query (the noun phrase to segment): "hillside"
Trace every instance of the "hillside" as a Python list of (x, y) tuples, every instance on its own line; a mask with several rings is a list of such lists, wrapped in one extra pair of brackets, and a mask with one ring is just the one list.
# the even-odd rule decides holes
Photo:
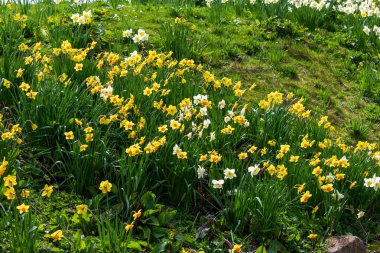
[(380, 241), (380, 75), (380, 21), (380, 11), (375, 2), (364, 2), (209, 0), (155, 0), (94, 2), (46, 0), (32, 3), (25, 1), (0, 3), (0, 239), (0, 251), (5, 252), (321, 252), (326, 252), (326, 240), (332, 236), (352, 234), (361, 238), (370, 252), (378, 250)]

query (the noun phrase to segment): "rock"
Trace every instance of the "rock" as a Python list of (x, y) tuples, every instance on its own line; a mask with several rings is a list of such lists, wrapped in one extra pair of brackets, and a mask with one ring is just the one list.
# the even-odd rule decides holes
[(350, 235), (346, 235), (344, 236), (335, 236), (328, 239), (327, 243), (328, 253), (367, 253), (366, 248), (362, 240), (359, 238), (355, 236)]

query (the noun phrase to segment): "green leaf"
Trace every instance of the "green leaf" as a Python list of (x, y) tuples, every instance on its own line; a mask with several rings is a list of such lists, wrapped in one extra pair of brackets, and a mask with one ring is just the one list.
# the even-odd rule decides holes
[(153, 227), (152, 229), (152, 233), (153, 237), (157, 239), (160, 238), (167, 236), (167, 234), (168, 234), (166, 229), (165, 228), (157, 227)]
[(176, 234), (175, 237), (175, 239), (179, 241), (183, 241), (192, 244), (190, 243), (195, 243), (196, 240), (194, 236), (190, 234)]
[(270, 242), (270, 246), (268, 250), (268, 253), (274, 253), (281, 252), (285, 250), (286, 252), (286, 249), (279, 241), (275, 240)]
[(170, 252), (176, 253), (174, 252), (179, 252), (181, 247), (181, 242), (180, 241), (176, 241), (172, 246), (172, 251)]
[(143, 217), (146, 218), (152, 216), (154, 214), (159, 212), (159, 210), (152, 209), (148, 209), (150, 210), (146, 210), (143, 214)]
[(154, 217), (151, 217), (151, 218), (147, 220), (147, 224), (154, 226), (159, 226), (160, 224), (158, 218)]
[(130, 241), (127, 246), (127, 248), (131, 249), (135, 249), (136, 250), (141, 251), (143, 250), (139, 242), (134, 241)]
[(142, 226), (138, 227), (141, 228), (143, 232), (144, 236), (144, 239), (145, 237), (148, 241), (148, 242), (150, 241), (151, 231), (149, 227), (140, 227)]
[(256, 251), (256, 253), (267, 253), (267, 252), (264, 246), (262, 244)]
[(169, 212), (164, 212), (160, 213), (158, 217), (160, 225), (163, 226), (164, 226), (170, 223), (174, 218), (177, 212), (178, 211), (174, 210)]
[(74, 234), (73, 239), (76, 241), (80, 241), (81, 240), (81, 236), (82, 234), (79, 230)]
[(166, 252), (165, 251), (167, 243), (168, 242), (163, 242), (161, 243), (160, 243), (154, 246), (153, 250), (152, 248), (152, 253)]
[(75, 213), (72, 218), (72, 221), (75, 223), (73, 224), (77, 224), (80, 223), (79, 216), (77, 213)]
[(146, 208), (144, 209), (154, 209), (156, 202), (155, 204), (156, 195), (153, 193), (149, 191), (150, 192), (145, 193), (141, 198), (142, 205)]
[(148, 243), (146, 241), (142, 241), (141, 240), (137, 241), (140, 245), (144, 247), (148, 247)]

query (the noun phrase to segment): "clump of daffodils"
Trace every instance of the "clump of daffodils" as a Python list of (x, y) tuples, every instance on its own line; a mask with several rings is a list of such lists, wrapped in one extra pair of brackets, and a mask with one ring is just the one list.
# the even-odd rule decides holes
[(182, 149), (176, 144), (173, 148), (173, 155), (177, 155), (177, 158), (182, 159), (187, 159), (187, 152), (182, 151)]
[(380, 10), (376, 3), (377, 2), (372, 0), (364, 1), (354, 1), (350, 0), (348, 1), (340, 2), (338, 6), (337, 7), (338, 11), (342, 12), (348, 15), (350, 15), (357, 14), (363, 18), (369, 17), (376, 16), (378, 17), (380, 13)]
[(134, 41), (133, 42), (138, 44), (144, 42), (148, 41), (149, 37), (149, 35), (142, 29), (138, 29), (137, 33), (135, 34), (133, 34), (133, 30), (131, 29), (127, 29), (129, 30), (124, 30), (122, 34), (123, 38), (130, 38)]
[(77, 6), (81, 6), (83, 3), (83, 1), (81, 0), (74, 0), (74, 2)]
[(129, 30), (124, 30), (122, 34), (123, 38), (131, 38), (133, 35), (133, 30), (131, 29), (127, 29)]
[(82, 15), (81, 15), (78, 13), (73, 14), (71, 17), (71, 18), (75, 24), (83, 25), (88, 24), (90, 24), (92, 20), (92, 15), (91, 11), (83, 11)]
[(138, 34), (135, 34), (132, 38), (132, 40), (136, 43), (141, 43), (147, 41), (148, 41), (149, 36), (143, 29), (139, 29), (137, 33)]
[(376, 192), (379, 188), (380, 190), (380, 176), (378, 177), (377, 178), (376, 174), (371, 178), (364, 178), (364, 185), (369, 188), (373, 188)]
[(314, 9), (321, 10), (325, 7), (328, 8), (329, 6), (329, 2), (327, 1), (315, 1), (311, 0), (307, 1), (291, 0), (289, 2), (289, 3), (297, 8), (304, 7), (302, 6), (307, 6)]
[(380, 27), (379, 27), (375, 25), (374, 24), (373, 28), (367, 27), (369, 26), (364, 26), (363, 28), (363, 32), (367, 35), (369, 35), (373, 33), (375, 35), (379, 38), (380, 38)]

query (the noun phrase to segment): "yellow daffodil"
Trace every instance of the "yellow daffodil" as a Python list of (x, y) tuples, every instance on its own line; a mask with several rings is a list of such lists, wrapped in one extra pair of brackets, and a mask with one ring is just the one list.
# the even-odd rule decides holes
[(242, 246), (241, 244), (239, 245), (240, 244), (235, 244), (232, 249), (232, 252), (241, 252), (242, 248), (241, 250)]
[(80, 204), (82, 205), (77, 205), (76, 208), (78, 214), (82, 215), (86, 215), (88, 208), (88, 206), (84, 204)]
[(65, 132), (64, 134), (66, 138), (66, 140), (73, 140), (74, 139), (74, 135), (73, 131), (68, 131), (70, 132)]
[(50, 233), (50, 238), (53, 239), (54, 243), (55, 241), (59, 241), (64, 237), (62, 231), (63, 230), (58, 230), (56, 231), (51, 234)]
[(4, 193), (4, 194), (7, 198), (8, 200), (12, 200), (16, 199), (16, 193), (13, 187), (8, 187)]
[(127, 232), (133, 229), (134, 227), (134, 225), (132, 224), (127, 224), (125, 227), (126, 232)]
[(333, 184), (325, 184), (327, 185), (322, 185), (321, 188), (324, 192), (330, 192), (334, 190)]
[(104, 180), (106, 181), (102, 181), (100, 184), (100, 185), (99, 189), (103, 192), (101, 193), (106, 193), (111, 191), (112, 187), (112, 185), (108, 180)]
[(74, 68), (76, 72), (77, 71), (82, 71), (83, 67), (83, 64), (79, 63), (77, 63)]
[(245, 152), (241, 153), (238, 155), (238, 157), (240, 160), (244, 160), (244, 159), (248, 158), (248, 157), (247, 153), (243, 153)]
[(142, 214), (142, 210), (140, 208), (140, 210), (134, 213), (133, 216), (134, 220), (139, 219), (140, 218)]
[(305, 203), (308, 202), (309, 198), (313, 195), (308, 191), (306, 191), (302, 196), (300, 199), (301, 203)]
[(30, 205), (29, 207), (29, 205), (25, 205), (24, 203), (22, 204), (18, 206), (17, 205), (17, 209), (18, 209), (20, 214), (22, 214), (28, 212), (29, 212)]
[(25, 189), (23, 189), (21, 193), (21, 196), (24, 198), (28, 198), (30, 195), (30, 191)]
[(17, 183), (16, 176), (12, 175), (9, 175), (3, 178), (4, 182), (4, 186), (7, 187), (12, 187), (16, 185), (17, 185)]
[(42, 191), (41, 196), (45, 196), (50, 197), (53, 191), (53, 186), (50, 186), (46, 184), (45, 185)]

